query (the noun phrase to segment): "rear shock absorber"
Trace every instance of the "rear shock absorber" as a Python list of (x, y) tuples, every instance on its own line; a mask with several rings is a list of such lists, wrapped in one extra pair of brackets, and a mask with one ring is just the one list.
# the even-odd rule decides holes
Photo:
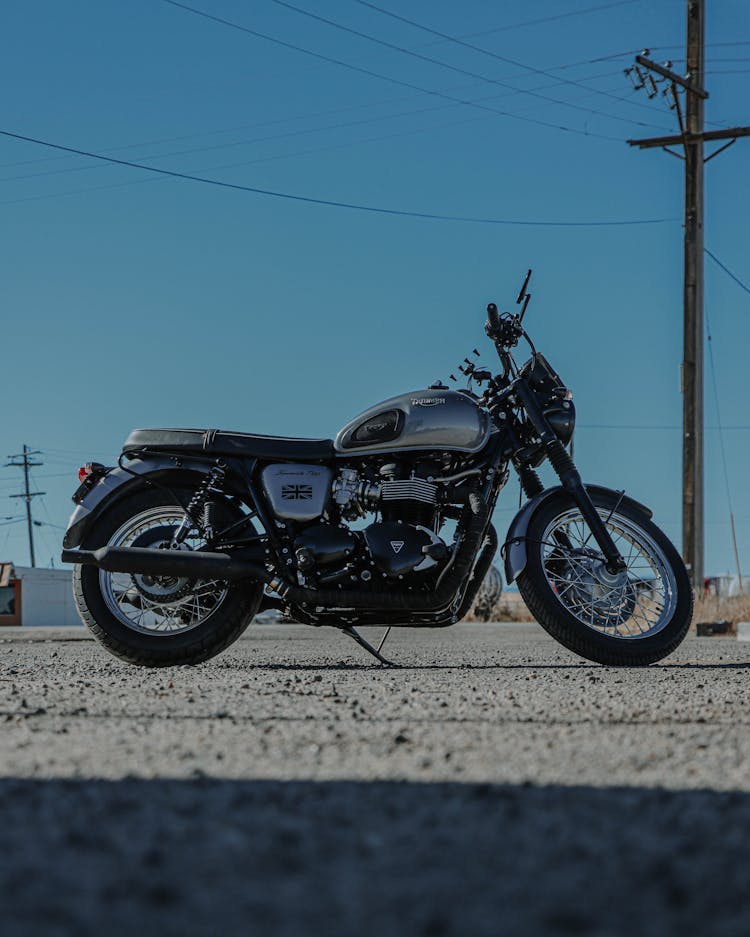
[(197, 526), (203, 530), (204, 535), (207, 540), (212, 539), (214, 532), (214, 503), (208, 500), (212, 490), (221, 489), (226, 476), (225, 467), (221, 464), (216, 464), (208, 473), (194, 493), (185, 510), (185, 517), (172, 538), (172, 547), (182, 544), (193, 526)]

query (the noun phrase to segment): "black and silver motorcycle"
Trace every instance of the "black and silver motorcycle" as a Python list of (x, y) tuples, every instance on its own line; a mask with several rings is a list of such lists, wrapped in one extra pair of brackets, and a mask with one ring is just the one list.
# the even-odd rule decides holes
[[(515, 582), (532, 615), (561, 644), (585, 658), (608, 665), (647, 665), (671, 653), (685, 636), (692, 614), (692, 592), (686, 570), (673, 544), (651, 520), (651, 510), (619, 491), (583, 483), (567, 449), (576, 424), (573, 396), (522, 327), (529, 300), (529, 272), (518, 297), (519, 313), (501, 313), (490, 303), (485, 331), (497, 350), (502, 368), (497, 374), (466, 358), (461, 368), (469, 387), (454, 391), (441, 382), (378, 404), (348, 423), (333, 440), (273, 437), (206, 429), (144, 429), (131, 432), (115, 468), (92, 463), (81, 469), (62, 559), (75, 564), (74, 595), (84, 623), (111, 652), (135, 665), (164, 666), (205, 661), (234, 642), (261, 609), (280, 609), (297, 622), (338, 627), (382, 661), (389, 662), (355, 628), (362, 625), (443, 627), (459, 622), (471, 608), (499, 542), (491, 520), (497, 498), (514, 468), (528, 500), (513, 519), (502, 547), (507, 583)], [(534, 469), (548, 459), (561, 484), (545, 489)], [(523, 338), (532, 356), (519, 368), (510, 352)]]

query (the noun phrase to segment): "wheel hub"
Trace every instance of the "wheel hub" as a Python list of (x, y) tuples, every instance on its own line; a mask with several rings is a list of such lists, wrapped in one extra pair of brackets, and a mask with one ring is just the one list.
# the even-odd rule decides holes
[(568, 568), (568, 575), (573, 582), (573, 592), (576, 601), (582, 605), (591, 608), (596, 622), (600, 626), (606, 626), (629, 616), (634, 606), (633, 588), (626, 570), (614, 574), (608, 571), (604, 560), (587, 556), (579, 556)]
[(675, 568), (661, 543), (654, 539), (639, 517), (631, 518), (628, 513), (597, 504), (597, 510), (626, 568), (619, 570), (607, 569), (605, 558), (592, 541), (593, 533), (576, 506), (552, 515), (540, 536), (543, 573), (560, 606), (580, 623), (607, 636), (625, 640), (637, 640), (657, 634), (671, 622), (678, 596)]
[[(185, 577), (156, 576), (146, 573), (131, 574), (131, 579), (138, 593), (153, 603), (160, 604), (171, 604), (183, 598), (194, 589), (196, 580)], [(153, 549), (172, 549), (172, 539), (177, 526), (160, 526), (148, 530), (134, 540), (132, 546)], [(188, 545), (180, 544), (176, 549), (189, 550)]]

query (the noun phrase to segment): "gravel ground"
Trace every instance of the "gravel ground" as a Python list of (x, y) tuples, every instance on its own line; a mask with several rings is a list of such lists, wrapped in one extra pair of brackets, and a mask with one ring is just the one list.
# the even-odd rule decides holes
[(742, 935), (750, 933), (750, 693), (750, 646), (730, 639), (688, 639), (670, 660), (643, 671), (590, 666), (561, 649), (533, 625), (468, 625), (437, 632), (404, 630), (392, 633), (386, 651), (404, 666), (385, 670), (335, 630), (257, 625), (221, 657), (201, 667), (151, 671), (132, 668), (110, 657), (79, 629), (0, 631), (0, 918), (3, 935), (143, 934), (398, 935)]

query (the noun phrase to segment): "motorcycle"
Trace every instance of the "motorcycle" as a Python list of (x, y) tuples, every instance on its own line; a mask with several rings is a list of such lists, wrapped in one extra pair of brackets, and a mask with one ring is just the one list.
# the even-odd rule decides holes
[[(466, 616), (492, 563), (499, 542), (491, 516), (512, 467), (527, 498), (510, 525), (501, 549), (507, 583), (515, 583), (531, 614), (554, 639), (583, 658), (606, 665), (648, 665), (670, 654), (684, 638), (691, 620), (693, 599), (688, 573), (674, 546), (652, 520), (652, 511), (623, 492), (583, 482), (569, 452), (576, 416), (572, 394), (522, 326), (530, 299), (529, 270), (517, 299), (520, 311), (500, 313), (494, 303), (488, 304), (485, 331), (501, 359), (499, 374), (466, 357), (460, 367), (468, 387), (450, 390), (442, 381), (373, 406), (345, 425), (334, 439), (298, 439), (203, 429), (136, 429), (128, 437), (115, 467), (91, 462), (80, 469), (74, 509), (64, 539), (63, 562), (74, 564), (74, 595), (82, 619), (108, 651), (136, 665), (159, 666), (202, 663), (231, 645), (259, 612), (275, 608), (299, 623), (335, 626), (384, 663), (383, 644), (392, 626), (444, 627)], [(387, 628), (379, 647), (370, 644), (356, 629), (374, 623)], [(545, 489), (535, 469), (548, 459), (561, 484)], [(519, 366), (511, 353), (522, 339), (530, 347), (531, 357)]]

